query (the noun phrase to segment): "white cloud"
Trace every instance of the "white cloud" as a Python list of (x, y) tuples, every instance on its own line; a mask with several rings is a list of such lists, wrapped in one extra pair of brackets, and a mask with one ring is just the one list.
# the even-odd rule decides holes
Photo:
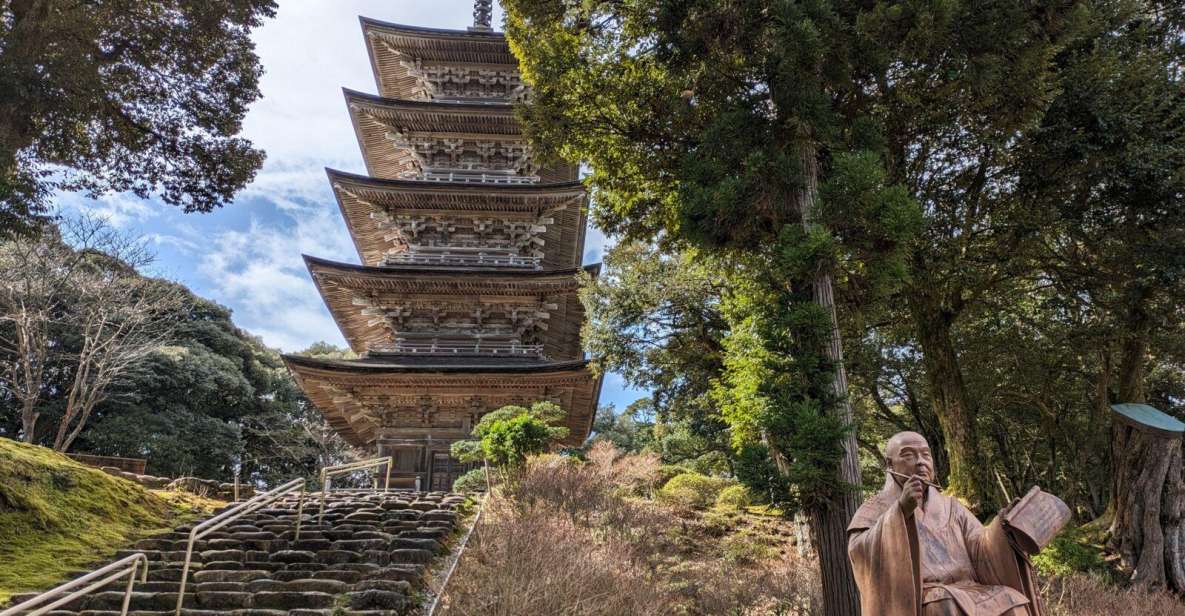
[(341, 345), (343, 340), (309, 277), (301, 253), (350, 262), (354, 257), (354, 249), (347, 232), (335, 210), (326, 207), (316, 208), (299, 205), (299, 212), (285, 212), (266, 224), (252, 219), (248, 229), (227, 231), (216, 235), (205, 253), (199, 258), (198, 271), (208, 280), (216, 299), (235, 308), (235, 320), (241, 326), (262, 337), (268, 345), (287, 351), (297, 351), (320, 339)]

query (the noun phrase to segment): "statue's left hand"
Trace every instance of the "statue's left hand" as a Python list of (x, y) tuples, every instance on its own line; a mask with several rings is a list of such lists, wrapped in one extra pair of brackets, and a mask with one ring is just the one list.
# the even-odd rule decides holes
[(1004, 516), (1008, 514), (1011, 510), (1020, 500), (1020, 498), (1014, 498), (1011, 502), (999, 510), (998, 516)]

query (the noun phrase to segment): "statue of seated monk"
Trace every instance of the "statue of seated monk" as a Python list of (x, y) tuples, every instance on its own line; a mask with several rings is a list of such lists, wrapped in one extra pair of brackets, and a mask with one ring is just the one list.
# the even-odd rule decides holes
[(1029, 560), (1010, 541), (1002, 520), (1015, 502), (1004, 509), (986, 528), (958, 500), (945, 496), (929, 484), (934, 481), (934, 466), (926, 438), (912, 431), (894, 434), (886, 446), (887, 479), (881, 491), (862, 505), (849, 525), (849, 555), (861, 597), (862, 616), (1042, 616), (1042, 612)]

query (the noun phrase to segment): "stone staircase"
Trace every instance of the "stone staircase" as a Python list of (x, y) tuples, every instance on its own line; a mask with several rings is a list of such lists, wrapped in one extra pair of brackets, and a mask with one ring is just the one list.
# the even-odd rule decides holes
[[(466, 500), (463, 495), (446, 493), (335, 491), (328, 497), (322, 523), (316, 522), (319, 493), (306, 496), (300, 539), (295, 539), (298, 500), (294, 495), (243, 517), (195, 542), (182, 612), (186, 616), (392, 616), (413, 613), (420, 605), (428, 564), (446, 549), (445, 543), (458, 521), (457, 507)], [(128, 613), (137, 616), (164, 616), (175, 611), (190, 524), (168, 533), (141, 540), (132, 549), (121, 551), (116, 558), (143, 551), (149, 560), (148, 581), (135, 584)], [(125, 578), (49, 613), (54, 616), (119, 616), (126, 584)], [(13, 597), (17, 603), (34, 595)]]

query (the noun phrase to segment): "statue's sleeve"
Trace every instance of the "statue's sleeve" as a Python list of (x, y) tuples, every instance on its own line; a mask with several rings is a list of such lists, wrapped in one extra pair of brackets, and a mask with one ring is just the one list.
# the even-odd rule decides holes
[(1013, 546), (1000, 517), (996, 517), (989, 525), (985, 526), (963, 507), (957, 507), (957, 514), (960, 518), (968, 551), (975, 569), (976, 579), (980, 584), (1007, 586), (1021, 592), (1028, 598), (1036, 613), (1040, 615), (1041, 609), (1035, 580), (1030, 562), (1026, 556)]
[(882, 514), (871, 521), (849, 528), (849, 554), (855, 578), (861, 592), (862, 616), (917, 616), (921, 598), (921, 581), (918, 542), (916, 526), (912, 518), (906, 518), (897, 503), (893, 502)]

